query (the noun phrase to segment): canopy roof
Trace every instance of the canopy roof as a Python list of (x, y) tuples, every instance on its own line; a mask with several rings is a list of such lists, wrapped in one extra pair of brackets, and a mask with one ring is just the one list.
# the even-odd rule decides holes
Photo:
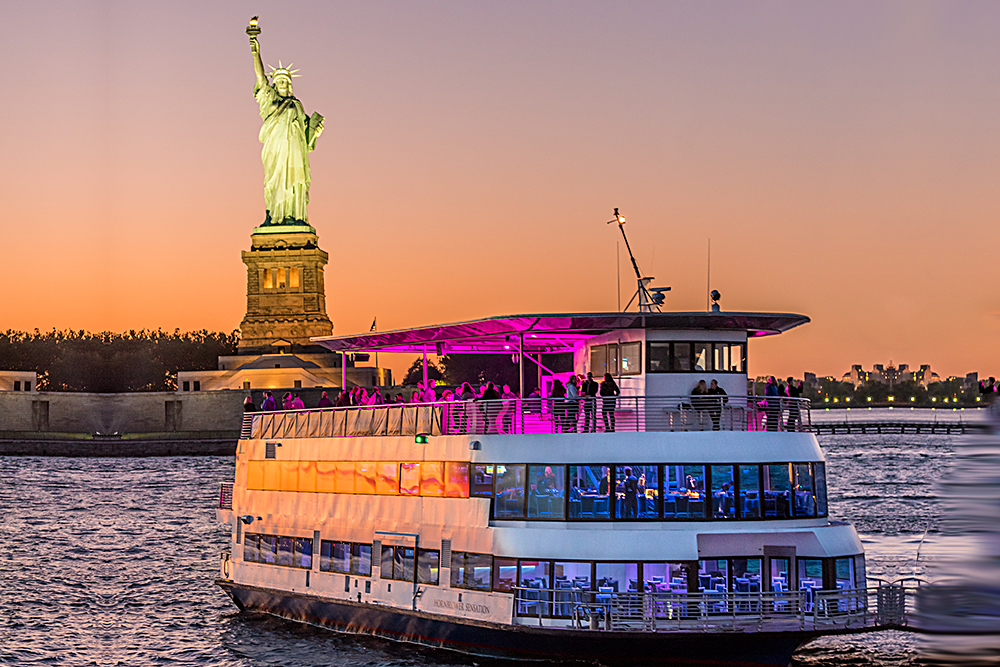
[(571, 352), (577, 342), (617, 330), (631, 329), (744, 331), (751, 337), (778, 334), (810, 321), (808, 317), (794, 314), (721, 312), (688, 312), (684, 313), (592, 313), (536, 314), (500, 316), (464, 322), (344, 336), (316, 337), (310, 340), (336, 352), (376, 351), (409, 353), (426, 351), (432, 353), (511, 353), (518, 350), (519, 340), (523, 334), (524, 351), (529, 354)]

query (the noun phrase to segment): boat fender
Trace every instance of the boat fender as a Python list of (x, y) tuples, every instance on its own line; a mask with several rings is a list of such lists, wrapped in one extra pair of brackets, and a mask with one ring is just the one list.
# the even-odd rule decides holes
[(361, 594), (360, 590), (357, 594), (357, 600), (360, 604), (361, 600)]
[(229, 559), (228, 557), (224, 559), (223, 560), (223, 574), (226, 579), (230, 578), (229, 577)]

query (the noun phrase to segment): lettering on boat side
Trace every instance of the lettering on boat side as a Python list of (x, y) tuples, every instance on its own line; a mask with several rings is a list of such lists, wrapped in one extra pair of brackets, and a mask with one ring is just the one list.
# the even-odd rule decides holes
[(447, 600), (434, 599), (434, 606), (459, 611), (464, 611), (479, 614), (490, 614), (490, 608), (486, 605), (458, 602)]

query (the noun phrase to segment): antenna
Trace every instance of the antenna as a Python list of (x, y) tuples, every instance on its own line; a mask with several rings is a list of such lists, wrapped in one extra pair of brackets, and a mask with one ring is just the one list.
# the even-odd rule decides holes
[(706, 298), (706, 310), (710, 310), (709, 301), (709, 295), (711, 291), (711, 240), (709, 236), (708, 240), (707, 271)]
[(671, 287), (647, 287), (654, 278), (642, 276), (624, 230), (626, 220), (624, 216), (619, 213), (617, 206), (614, 210), (614, 219), (605, 224), (618, 223), (624, 241), (637, 279), (637, 290), (622, 312), (627, 311), (638, 296), (638, 306), (639, 312), (660, 312), (665, 298), (664, 292), (670, 291)]

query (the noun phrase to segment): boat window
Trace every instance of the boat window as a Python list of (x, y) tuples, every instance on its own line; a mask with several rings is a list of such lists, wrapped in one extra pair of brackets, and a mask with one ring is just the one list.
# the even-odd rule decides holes
[(696, 372), (703, 372), (712, 370), (711, 365), (712, 343), (693, 343), (693, 350), (694, 354), (693, 367)]
[(855, 561), (852, 556), (847, 558), (837, 558), (834, 562), (835, 577), (837, 589), (842, 590), (855, 588), (855, 574), (854, 569), (855, 565)]
[(289, 537), (278, 537), (277, 556), (277, 565), (292, 566), (293, 564), (293, 538)]
[(494, 590), (498, 591), (509, 592), (517, 585), (517, 559), (512, 559), (494, 558), (494, 572), (493, 576)]
[(795, 517), (816, 517), (816, 501), (813, 489), (813, 478), (810, 463), (797, 463), (792, 466), (793, 475), (794, 513)]
[(616, 497), (615, 510), (617, 519), (654, 519), (659, 518), (659, 466), (634, 464), (629, 466), (616, 466)]
[(528, 506), (528, 518), (560, 519), (564, 518), (565, 496), (564, 466), (528, 466), (529, 489)]
[(789, 576), (789, 565), (790, 559), (786, 558), (780, 558), (770, 557), (770, 565), (769, 582), (771, 591), (780, 593), (789, 591), (793, 583)]
[(730, 372), (742, 373), (746, 371), (747, 347), (745, 344), (732, 344), (730, 347)]
[[(554, 588), (557, 590), (591, 590), (591, 562), (567, 561), (569, 562), (555, 562), (553, 567), (554, 581)], [(566, 615), (570, 615), (568, 611)]]
[(738, 593), (758, 593), (762, 591), (761, 584), (762, 564), (760, 558), (729, 558), (731, 570), (731, 592)]
[(401, 470), (400, 475), (400, 493), (408, 495), (419, 495), (420, 489), (420, 469), (421, 463), (400, 463)]
[(825, 477), (825, 463), (818, 462), (812, 464), (814, 476), (816, 493), (817, 513), (818, 516), (826, 516), (828, 513), (827, 500), (827, 489)]
[(444, 464), (441, 462), (428, 462), (426, 461), (421, 463), (420, 474), (420, 496), (439, 497), (444, 495)]
[(308, 569), (312, 568), (312, 538), (294, 538), (292, 566)]
[(380, 494), (389, 494), (393, 495), (399, 493), (399, 486), (398, 467), (396, 463), (380, 462), (376, 464), (376, 492)]
[(381, 555), (381, 565), (380, 578), (389, 579), (414, 582), (414, 568), (415, 548), (403, 546), (389, 546), (383, 545)]
[(798, 572), (798, 589), (803, 590), (811, 588), (817, 590), (823, 590), (823, 562), (821, 559), (797, 558)]
[(638, 563), (621, 563), (597, 562), (596, 567), (596, 582), (599, 602), (601, 593), (621, 593), (637, 590), (638, 574)]
[(350, 573), (350, 544), (346, 543), (338, 542), (321, 541), (321, 547), (320, 570), (329, 571), (340, 573)]
[(672, 358), (670, 370), (677, 372), (690, 372), (692, 368), (691, 355), (691, 343), (675, 342), (672, 348)]
[(647, 348), (647, 372), (653, 373), (666, 372), (670, 371), (670, 343), (666, 342), (649, 342)]
[(610, 373), (614, 376), (619, 376), (619, 346), (616, 342), (607, 346), (608, 352), (607, 368), (606, 372)]
[(730, 345), (727, 343), (717, 343), (713, 345), (712, 369), (721, 372), (728, 372), (730, 368)]
[(496, 472), (497, 476), (496, 483), (495, 514), (497, 519), (519, 518), (524, 517), (525, 483), (525, 466), (512, 466), (496, 465)]
[(606, 466), (569, 466), (569, 519), (597, 520), (610, 518), (609, 490), (610, 486), (610, 468)]
[(789, 502), (791, 483), (790, 472), (791, 464), (773, 464), (764, 466), (764, 516), (782, 519), (790, 517)]
[(259, 544), (259, 551), (258, 562), (262, 562), (266, 563), (275, 564), (277, 557), (277, 536), (271, 535), (260, 535)]
[(712, 465), (711, 470), (711, 481), (712, 487), (710, 496), (712, 500), (712, 517), (718, 519), (731, 519), (736, 517), (735, 484), (733, 465)]
[(355, 489), (354, 481), (355, 473), (355, 466), (354, 462), (337, 462), (335, 475), (336, 481), (336, 489), (337, 493), (354, 493)]
[(376, 467), (374, 462), (359, 462), (355, 464), (355, 487), (354, 492), (360, 494), (374, 494), (376, 490)]
[(491, 589), (492, 556), (488, 554), (482, 554), (459, 552), (452, 552), (451, 584), (453, 587), (487, 591)]
[(415, 574), (415, 549), (411, 547), (400, 546), (396, 546), (394, 550), (393, 569), (393, 575), (395, 579), (412, 582)]
[(519, 564), (520, 572), (519, 578), (521, 587), (527, 588), (550, 589), (551, 576), (550, 561), (541, 561), (521, 560)]
[(641, 361), (641, 343), (636, 342), (626, 343), (621, 344), (621, 375), (636, 375), (641, 374), (642, 370)]
[(436, 550), (419, 549), (417, 563), (417, 582), (427, 584), (437, 585), (439, 582), (440, 551)]
[(644, 590), (651, 592), (658, 592), (687, 593), (688, 589), (686, 573), (680, 563), (648, 562), (642, 564)]
[(470, 496), (477, 497), (485, 497), (492, 498), (494, 491), (493, 487), (494, 469), (494, 465), (473, 465), (473, 476)]
[(739, 466), (740, 510), (741, 518), (760, 518), (760, 466), (743, 464)]
[(698, 575), (699, 585), (699, 591), (706, 592), (725, 593), (729, 591), (729, 580), (728, 559), (712, 559), (710, 560), (699, 560), (699, 567)]
[(366, 576), (370, 576), (372, 563), (372, 546), (369, 544), (352, 544), (351, 555), (351, 573)]
[(864, 588), (867, 586), (866, 577), (865, 555), (858, 555), (854, 557), (855, 588)]
[(394, 549), (392, 546), (382, 545), (381, 549), (380, 564), (380, 578), (385, 579), (392, 579), (393, 565), (393, 561), (394, 557), (393, 553)]
[(602, 375), (607, 372), (607, 345), (590, 346), (590, 368), (596, 377), (604, 376)]
[(458, 497), (462, 498), (469, 497), (470, 493), (469, 478), (469, 464), (462, 462), (447, 462), (445, 465), (445, 496), (450, 497)]
[(259, 560), (259, 534), (245, 533), (244, 536), (244, 555), (243, 557), (245, 561), (256, 562)]

